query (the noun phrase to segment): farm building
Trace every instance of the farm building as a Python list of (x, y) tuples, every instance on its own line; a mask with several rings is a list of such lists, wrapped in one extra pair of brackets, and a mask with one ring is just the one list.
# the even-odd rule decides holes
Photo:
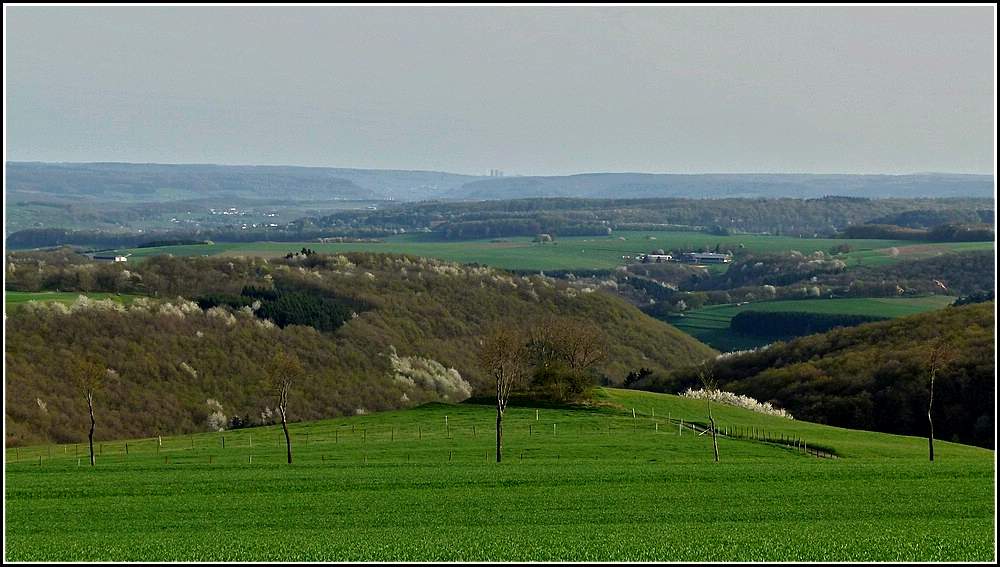
[(87, 254), (92, 260), (98, 262), (127, 262), (127, 256), (119, 254)]
[(703, 263), (727, 263), (731, 261), (731, 257), (729, 254), (717, 253), (693, 253), (687, 253), (686, 256), (689, 261)]

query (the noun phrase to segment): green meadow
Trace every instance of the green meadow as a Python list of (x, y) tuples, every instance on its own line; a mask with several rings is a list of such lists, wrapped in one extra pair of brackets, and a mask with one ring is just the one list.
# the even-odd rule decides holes
[(871, 315), (891, 318), (916, 314), (944, 308), (956, 300), (955, 296), (931, 295), (919, 297), (887, 298), (849, 298), (786, 300), (764, 301), (740, 304), (713, 305), (686, 312), (681, 316), (666, 317), (661, 319), (700, 341), (724, 352), (752, 349), (763, 346), (770, 341), (757, 337), (748, 337), (730, 331), (730, 321), (736, 314), (747, 310), (777, 312), (801, 312), (854, 315)]
[(82, 294), (92, 300), (98, 300), (111, 299), (126, 305), (139, 296), (135, 295), (108, 293), (57, 292), (15, 292), (5, 291), (5, 305), (9, 307), (30, 301), (57, 301), (69, 305), (75, 303)]
[[(761, 254), (793, 250), (808, 255), (818, 251), (828, 253), (836, 246), (847, 244), (854, 250), (841, 256), (850, 267), (896, 262), (955, 251), (993, 249), (993, 242), (929, 244), (914, 246), (914, 241), (881, 240), (805, 239), (788, 237), (755, 235), (721, 236), (689, 231), (651, 231), (647, 232), (617, 232), (605, 237), (559, 237), (553, 243), (535, 244), (528, 237), (458, 241), (444, 241), (425, 234), (406, 234), (384, 238), (381, 242), (336, 243), (286, 242), (222, 243), (202, 245), (184, 245), (119, 250), (129, 255), (129, 261), (139, 261), (152, 255), (167, 253), (177, 256), (210, 255), (280, 256), (306, 248), (320, 252), (337, 253), (352, 251), (379, 252), (422, 256), (460, 263), (477, 263), (505, 269), (532, 270), (571, 270), (612, 269), (634, 263), (637, 256), (659, 249), (714, 249), (751, 252)], [(712, 265), (711, 270), (726, 270), (724, 265)]]
[[(279, 426), (124, 441), (100, 441), (100, 407), (95, 438), (96, 466), (90, 467), (87, 444), (7, 448), (5, 456), (5, 561), (323, 561), (328, 562), (653, 561), (956, 561), (993, 562), (996, 558), (994, 451), (935, 440), (935, 461), (928, 461), (926, 439), (840, 429), (711, 404), (719, 430), (719, 461), (715, 463), (706, 401), (639, 391), (600, 389), (597, 403), (584, 407), (509, 407), (504, 417), (502, 462), (496, 462), (495, 409), (487, 403), (431, 404), (408, 410), (291, 424), (293, 464), (287, 464), (284, 437)], [(294, 420), (294, 396), (288, 407)]]

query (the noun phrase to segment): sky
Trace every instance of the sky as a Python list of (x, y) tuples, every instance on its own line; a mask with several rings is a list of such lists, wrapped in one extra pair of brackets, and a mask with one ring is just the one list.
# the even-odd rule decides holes
[(996, 174), (996, 4), (886, 5), (378, 5), (59, 5), (4, 4), (4, 152), (6, 161), (243, 164), (437, 171), (475, 175), (561, 175), (602, 172), (691, 173), (818, 173), (905, 174), (926, 172)]

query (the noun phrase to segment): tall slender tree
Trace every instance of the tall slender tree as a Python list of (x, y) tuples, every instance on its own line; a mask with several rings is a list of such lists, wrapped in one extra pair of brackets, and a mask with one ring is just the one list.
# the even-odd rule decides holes
[(296, 355), (280, 351), (270, 358), (265, 365), (265, 371), (269, 386), (278, 396), (278, 409), (280, 414), (282, 426), (286, 440), (287, 454), (287, 463), (292, 464), (292, 452), (289, 433), (287, 425), (287, 405), (289, 389), (292, 383), (304, 374), (304, 368)]
[(94, 449), (94, 434), (96, 423), (94, 408), (94, 395), (105, 388), (112, 372), (102, 364), (92, 360), (84, 359), (79, 359), (73, 366), (72, 377), (74, 384), (86, 400), (90, 416), (90, 427), (88, 436), (90, 453), (90, 462), (92, 467), (96, 465)]
[(531, 370), (528, 362), (527, 339), (512, 323), (507, 323), (497, 323), (490, 327), (480, 342), (479, 360), (483, 368), (494, 377), (496, 384), (497, 415), (496, 426), (496, 462), (502, 462), (502, 422), (510, 393), (516, 384), (520, 383)]
[(934, 433), (932, 415), (932, 410), (934, 394), (934, 384), (938, 373), (951, 364), (955, 358), (954, 347), (944, 339), (939, 337), (926, 342), (920, 352), (920, 358), (929, 375), (929, 398), (927, 416), (929, 424), (928, 440), (929, 444), (929, 460), (934, 461)]
[(706, 393), (706, 398), (708, 401), (708, 409), (712, 435), (715, 461), (719, 463), (719, 453), (717, 441), (717, 429), (711, 407), (711, 400), (717, 390), (717, 382), (714, 376), (714, 368), (710, 365), (710, 361), (706, 360), (698, 366), (697, 373), (700, 380)]

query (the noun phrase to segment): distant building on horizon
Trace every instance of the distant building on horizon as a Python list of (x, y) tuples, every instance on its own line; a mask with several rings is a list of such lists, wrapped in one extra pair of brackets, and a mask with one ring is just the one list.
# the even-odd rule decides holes
[(706, 263), (727, 263), (731, 261), (731, 257), (730, 254), (722, 253), (700, 253), (690, 252), (685, 255), (690, 261)]

